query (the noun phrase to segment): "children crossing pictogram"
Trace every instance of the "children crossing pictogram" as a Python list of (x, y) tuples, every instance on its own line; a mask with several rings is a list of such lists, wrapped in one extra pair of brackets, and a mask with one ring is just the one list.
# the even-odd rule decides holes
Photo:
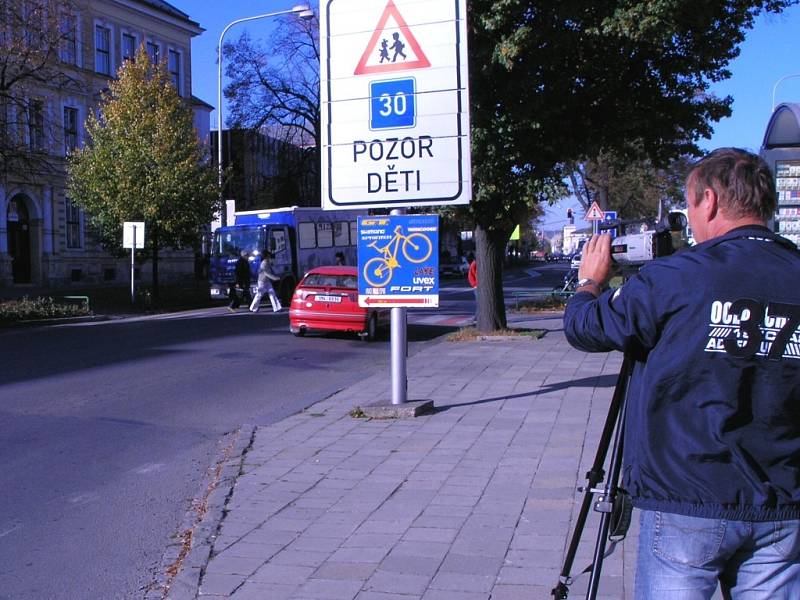
[(388, 0), (387, 4), (360, 60), (354, 72), (357, 75), (426, 68), (432, 66), (409, 27), (392, 0)]

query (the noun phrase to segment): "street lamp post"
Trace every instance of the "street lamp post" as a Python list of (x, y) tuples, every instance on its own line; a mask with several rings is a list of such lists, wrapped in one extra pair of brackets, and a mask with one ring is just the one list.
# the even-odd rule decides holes
[[(220, 191), (220, 200), (222, 200), (223, 193), (222, 189), (223, 181), (222, 147), (223, 117), (222, 82), (222, 53), (223, 39), (228, 30), (233, 26), (240, 23), (259, 19), (273, 17), (288, 14), (298, 14), (301, 19), (309, 19), (313, 17), (313, 12), (307, 4), (301, 4), (290, 9), (243, 18), (232, 21), (223, 29), (220, 35), (218, 49), (218, 103), (217, 107), (218, 115), (218, 124), (217, 128), (218, 136), (217, 142), (218, 174), (218, 183)], [(222, 223), (228, 226), (226, 212), (224, 206), (222, 206)]]
[(800, 77), (800, 72), (795, 74), (790, 74), (782, 77), (777, 80), (773, 87), (772, 96), (772, 113), (775, 109), (775, 101), (776, 91), (780, 83), (787, 79), (793, 78)]

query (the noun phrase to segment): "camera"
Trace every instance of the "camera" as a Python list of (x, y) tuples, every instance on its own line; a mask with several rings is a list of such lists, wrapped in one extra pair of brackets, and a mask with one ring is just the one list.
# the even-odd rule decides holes
[(684, 232), (687, 224), (686, 216), (679, 212), (672, 212), (667, 215), (666, 221), (660, 224), (654, 229), (647, 229), (638, 233), (627, 233), (633, 228), (643, 229), (648, 227), (647, 220), (631, 220), (627, 221), (615, 220), (604, 223), (599, 226), (600, 231), (613, 231), (615, 236), (611, 244), (611, 254), (614, 261), (624, 268), (629, 267), (638, 267), (654, 259), (672, 254), (677, 249), (674, 239), (674, 232)]

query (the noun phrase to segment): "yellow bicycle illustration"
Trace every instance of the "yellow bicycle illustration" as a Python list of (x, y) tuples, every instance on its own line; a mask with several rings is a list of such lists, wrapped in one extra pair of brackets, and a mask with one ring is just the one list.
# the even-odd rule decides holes
[(379, 247), (377, 241), (371, 243), (368, 247), (376, 249), (383, 256), (370, 258), (364, 266), (363, 275), (368, 284), (374, 287), (383, 287), (391, 281), (393, 270), (401, 265), (397, 259), (398, 250), (402, 246), (402, 255), (411, 263), (419, 264), (427, 260), (433, 251), (431, 240), (425, 235), (421, 233), (412, 233), (406, 236), (401, 232), (402, 226), (398, 225), (395, 229), (393, 238), (384, 246)]

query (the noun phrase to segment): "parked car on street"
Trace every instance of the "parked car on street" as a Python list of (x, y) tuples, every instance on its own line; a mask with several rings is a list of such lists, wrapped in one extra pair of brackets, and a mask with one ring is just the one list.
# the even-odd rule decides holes
[(580, 267), (581, 257), (581, 253), (577, 253), (573, 255), (571, 259), (570, 264), (571, 269), (577, 269)]
[(546, 262), (548, 259), (548, 253), (543, 250), (536, 250), (530, 252), (530, 260), (536, 262)]
[(358, 283), (357, 266), (325, 266), (315, 268), (308, 272), (295, 289), (289, 310), (290, 332), (298, 337), (312, 331), (327, 332), (336, 331), (356, 333), (368, 342), (376, 339), (380, 329), (387, 327), (389, 322), (389, 308), (363, 308), (358, 305)]

